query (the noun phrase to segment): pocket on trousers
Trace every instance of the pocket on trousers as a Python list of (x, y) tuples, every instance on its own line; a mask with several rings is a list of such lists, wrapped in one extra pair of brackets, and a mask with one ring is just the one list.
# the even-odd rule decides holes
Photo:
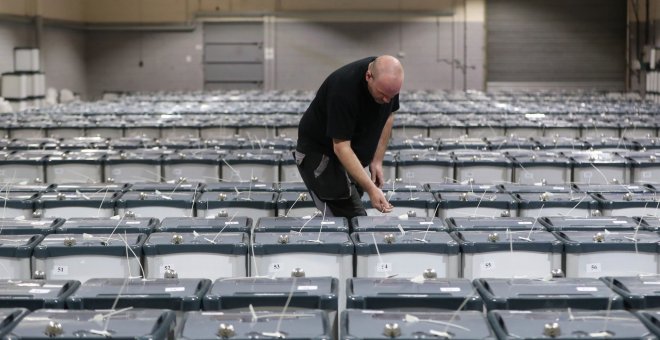
[(345, 170), (341, 164), (336, 158), (317, 153), (311, 153), (304, 156), (305, 161), (300, 163), (301, 175), (306, 184), (320, 199), (327, 200), (336, 200), (349, 198), (351, 193), (350, 188), (350, 180)]

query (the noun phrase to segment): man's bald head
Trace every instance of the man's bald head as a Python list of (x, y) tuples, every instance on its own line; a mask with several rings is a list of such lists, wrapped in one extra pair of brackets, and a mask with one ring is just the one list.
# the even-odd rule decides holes
[(399, 60), (392, 56), (386, 55), (378, 57), (372, 62), (369, 65), (366, 76), (369, 90), (375, 101), (380, 104), (387, 103), (395, 96), (398, 94), (403, 84), (404, 74), (403, 68)]

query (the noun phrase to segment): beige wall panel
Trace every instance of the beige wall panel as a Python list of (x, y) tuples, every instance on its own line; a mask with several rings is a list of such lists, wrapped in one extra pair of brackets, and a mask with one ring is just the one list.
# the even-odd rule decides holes
[(86, 79), (85, 45), (86, 33), (82, 31), (63, 28), (47, 27), (44, 31), (42, 42), (43, 59), (44, 61), (43, 69), (46, 74), (46, 82), (48, 87), (52, 87), (60, 90), (64, 88), (68, 89), (85, 97), (87, 88)]
[(0, 13), (4, 14), (32, 16), (35, 12), (35, 0), (0, 0)]
[[(484, 22), (486, 18), (486, 7), (485, 0), (467, 0), (467, 20), (473, 22)], [(456, 5), (459, 6), (461, 5)]]
[(448, 0), (376, 0), (337, 0), (333, 1), (317, 0), (281, 0), (281, 10), (288, 11), (341, 10), (339, 11), (356, 10), (434, 10), (450, 10), (452, 1)]
[(147, 23), (186, 22), (186, 0), (84, 0), (84, 6), (85, 20), (90, 23), (114, 23), (118, 22)]
[(274, 11), (276, 8), (276, 2), (278, 1), (272, 0), (231, 0), (230, 11), (235, 12), (248, 12), (261, 11), (265, 12), (270, 11)]
[(193, 14), (196, 12), (200, 12), (207, 15), (215, 13), (222, 15), (230, 13), (239, 13), (272, 12), (278, 10), (277, 6), (278, 0), (198, 0), (200, 1), (193, 0), (189, 0), (189, 11)]
[(46, 18), (81, 22), (85, 20), (84, 16), (83, 3), (84, 0), (39, 0), (38, 5), (38, 11), (40, 15)]
[(193, 3), (197, 10), (201, 12), (209, 13), (214, 12), (229, 12), (231, 5), (230, 1), (226, 0), (201, 0)]

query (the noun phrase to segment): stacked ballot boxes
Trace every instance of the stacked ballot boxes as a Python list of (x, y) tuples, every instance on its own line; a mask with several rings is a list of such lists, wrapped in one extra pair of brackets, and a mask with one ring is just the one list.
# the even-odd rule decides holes
[(256, 179), (263, 181), (279, 182), (279, 164), (281, 156), (281, 151), (269, 152), (260, 153), (257, 149), (255, 153), (249, 152), (239, 152), (249, 150), (237, 150), (232, 153), (224, 157), (221, 171), (222, 181), (242, 181)]
[(410, 278), (420, 276), (427, 272), (442, 278), (459, 278), (459, 249), (458, 244), (447, 232), (425, 231), (409, 231), (401, 233), (399, 230), (387, 232), (357, 232), (352, 234), (356, 253), (356, 277), (388, 277), (393, 275), (397, 277), (406, 277)]
[(564, 245), (566, 277), (587, 277), (624, 276), (644, 274), (659, 274), (658, 247), (660, 237), (657, 233), (648, 231), (631, 229), (610, 231), (605, 229), (585, 231), (571, 230), (553, 232)]
[(271, 192), (244, 192), (206, 192), (200, 195), (196, 203), (197, 216), (209, 218), (216, 216), (223, 217), (246, 216), (256, 219), (263, 217), (273, 217), (276, 215), (277, 197), (277, 193)]
[[(388, 191), (384, 194), (393, 207), (391, 214), (396, 216), (405, 215), (412, 217), (431, 217), (436, 211), (438, 204), (433, 194), (429, 192), (412, 192), (414, 191), (404, 192)], [(382, 213), (371, 206), (371, 202), (367, 193), (365, 193), (362, 198), (363, 203), (366, 209), (368, 215), (375, 216), (382, 215)]]
[(88, 280), (82, 284), (78, 290), (66, 299), (67, 308), (73, 310), (107, 309), (132, 307), (137, 308), (159, 308), (177, 311), (188, 311), (201, 309), (201, 301), (211, 285), (211, 280), (203, 279), (181, 279), (177, 278), (159, 279), (146, 279), (136, 278), (132, 279), (116, 278), (96, 278)]
[(3, 235), (0, 244), (0, 278), (5, 279), (31, 279), (31, 258), (35, 248), (43, 239), (43, 235)]
[(198, 340), (216, 338), (219, 333), (221, 338), (230, 335), (232, 339), (248, 339), (256, 337), (284, 337), (298, 339), (333, 339), (332, 327), (326, 312), (321, 310), (307, 310), (289, 311), (284, 317), (280, 317), (282, 311), (280, 307), (252, 312), (248, 311), (195, 312), (189, 312), (184, 315), (183, 322), (176, 338)]
[(80, 285), (80, 281), (70, 280), (43, 280), (21, 279), (4, 279), (0, 281), (0, 288), (3, 292), (0, 298), (0, 308), (18, 307), (33, 310), (48, 308), (59, 309), (64, 309), (66, 306), (66, 298), (76, 291)]
[(349, 232), (349, 224), (346, 218), (340, 217), (307, 216), (299, 217), (288, 217), (282, 216), (280, 217), (263, 217), (259, 219), (254, 228), (253, 232), (281, 232), (279, 233), (292, 232)]
[(198, 194), (194, 192), (183, 192), (179, 191), (171, 192), (162, 192), (158, 190), (152, 191), (129, 191), (120, 196), (117, 200), (116, 206), (118, 215), (123, 216), (148, 217), (156, 217), (160, 218), (171, 217), (194, 217), (196, 213), (195, 210), (195, 200)]
[(431, 150), (401, 150), (398, 157), (397, 166), (398, 177), (402, 179), (405, 183), (427, 183), (431, 182), (440, 183), (449, 181), (450, 183), (454, 178), (454, 161), (450, 153)]
[(660, 295), (657, 288), (659, 284), (657, 275), (653, 275), (647, 276), (640, 275), (636, 276), (627, 276), (605, 277), (600, 278), (615, 292), (620, 295), (623, 300), (624, 307), (631, 310), (650, 309), (657, 309), (660, 305)]
[(217, 182), (220, 178), (220, 165), (221, 159), (226, 153), (219, 150), (209, 149), (184, 149), (172, 154), (165, 155), (163, 159), (163, 181), (176, 181), (182, 179), (189, 181), (195, 181), (205, 183), (210, 183)]
[(283, 192), (279, 194), (277, 202), (277, 216), (290, 217), (317, 216), (317, 215), (321, 216), (323, 212), (317, 213), (317, 208), (311, 196), (308, 192)]
[(27, 315), (19, 320), (13, 329), (5, 333), (5, 336), (14, 339), (49, 339), (56, 337), (67, 339), (77, 338), (82, 335), (89, 336), (103, 336), (123, 339), (145, 337), (156, 340), (165, 340), (173, 337), (176, 317), (173, 311), (161, 309), (125, 309), (113, 311), (109, 310), (76, 310), (40, 309)]
[(558, 216), (587, 217), (600, 214), (600, 206), (596, 200), (590, 195), (586, 193), (576, 192), (567, 193), (559, 192), (544, 192), (540, 193), (520, 193), (512, 194), (518, 205), (519, 215), (523, 217)]
[(411, 339), (419, 337), (440, 338), (481, 339), (494, 339), (495, 335), (484, 315), (477, 311), (426, 311), (372, 310), (360, 310), (354, 309), (343, 312), (341, 322), (342, 326), (341, 333), (343, 339), (371, 339), (383, 337), (394, 337), (404, 339)]
[(464, 192), (440, 192), (436, 193), (436, 199), (439, 205), (436, 215), (442, 218), (477, 216), (482, 217), (513, 217), (517, 216), (517, 202), (508, 193), (495, 193), (485, 192), (468, 191)]
[(115, 204), (121, 193), (97, 192), (91, 192), (87, 193), (78, 191), (76, 192), (61, 192), (45, 193), (39, 196), (35, 203), (35, 217), (52, 218), (88, 217), (109, 218), (115, 215)]
[(353, 278), (349, 280), (346, 293), (347, 303), (347, 308), (366, 309), (390, 309), (413, 308), (423, 309), (468, 310), (480, 311), (484, 308), (482, 299), (477, 293), (470, 280), (466, 279), (449, 279), (430, 276), (427, 271), (425, 278), (421, 276), (413, 280), (406, 278)]
[(59, 234), (107, 234), (116, 233), (121, 235), (138, 233), (145, 234), (150, 234), (161, 223), (155, 218), (140, 218), (136, 217), (122, 218), (98, 218), (92, 217), (88, 218), (80, 217), (68, 218), (55, 228), (55, 232)]
[(244, 233), (219, 232), (215, 233), (201, 232), (160, 232), (151, 234), (143, 245), (144, 259), (144, 265), (147, 278), (165, 278), (175, 276), (181, 278), (205, 278), (213, 280), (222, 277), (241, 277), (247, 275), (248, 236)]
[(615, 294), (604, 281), (593, 278), (553, 278), (539, 279), (515, 278), (511, 279), (499, 278), (484, 278), (475, 280), (475, 285), (483, 299), (488, 310), (524, 310), (547, 309), (564, 309), (568, 308), (596, 310), (623, 309), (623, 299)]
[(488, 313), (488, 319), (499, 339), (516, 338), (527, 338), (557, 337), (564, 335), (574, 337), (607, 337), (619, 339), (642, 339), (649, 338), (652, 334), (638, 317), (627, 311), (618, 310), (576, 311), (569, 309), (560, 309), (558, 310), (518, 311), (503, 310), (499, 311), (492, 311)]
[(146, 238), (145, 234), (127, 234), (123, 235), (99, 234), (95, 235), (87, 234), (52, 234), (45, 237), (34, 249), (32, 259), (33, 279), (62, 279), (77, 280), (83, 282), (91, 278), (106, 277), (111, 278), (142, 277), (141, 263), (142, 246)]
[(505, 152), (513, 164), (513, 182), (524, 184), (561, 184), (571, 182), (571, 167), (570, 160), (558, 152), (539, 150), (540, 151), (526, 150), (513, 150)]
[(534, 278), (551, 276), (552, 272), (562, 269), (562, 244), (550, 232), (538, 230), (518, 230), (490, 231), (486, 230), (472, 231), (452, 231), (452, 236), (456, 239), (460, 246), (462, 258), (462, 277), (471, 279), (484, 277), (495, 278), (526, 277)]

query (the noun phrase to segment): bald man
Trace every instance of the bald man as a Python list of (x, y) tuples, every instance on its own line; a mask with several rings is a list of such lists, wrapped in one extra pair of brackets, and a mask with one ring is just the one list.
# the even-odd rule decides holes
[[(360, 200), (364, 191), (369, 195), (372, 207), (384, 213), (391, 212), (392, 208), (381, 189), (384, 183), (382, 163), (390, 137), (393, 121), (393, 113), (399, 109), (399, 94), (404, 78), (403, 66), (396, 58), (386, 55), (361, 59), (341, 67), (329, 75), (320, 87), (315, 97), (299, 122), (297, 147), (294, 155), (302, 178), (311, 193), (317, 208), (327, 216), (339, 216), (349, 218), (366, 215), (366, 211)], [(369, 166), (369, 173), (365, 170)]]

